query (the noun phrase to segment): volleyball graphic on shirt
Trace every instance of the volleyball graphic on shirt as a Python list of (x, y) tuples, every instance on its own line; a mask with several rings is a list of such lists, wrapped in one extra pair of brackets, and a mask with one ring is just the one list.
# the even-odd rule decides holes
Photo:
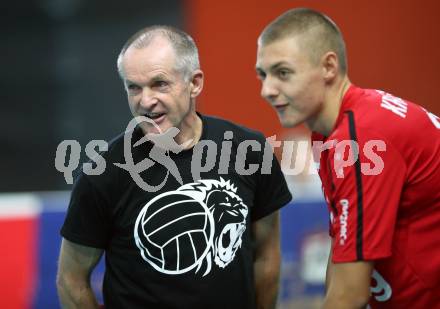
[(181, 274), (192, 270), (196, 273), (203, 269), (203, 277), (211, 271), (213, 262), (222, 269), (231, 263), (242, 243), (242, 235), (245, 231), (248, 208), (237, 194), (237, 188), (229, 181), (221, 180), (200, 180), (194, 183), (186, 184), (173, 191), (160, 194), (145, 205), (140, 212), (135, 223), (134, 234), (135, 241), (143, 259), (149, 263), (156, 270), (166, 274)]
[(173, 191), (162, 194), (151, 200), (142, 210), (137, 219), (134, 232), (136, 244), (141, 251), (142, 258), (150, 263), (155, 269), (164, 273), (173, 274), (185, 273), (198, 265), (208, 252), (211, 246), (214, 233), (214, 229), (212, 219), (208, 210), (205, 205), (195, 200), (188, 194), (184, 192), (177, 192)]

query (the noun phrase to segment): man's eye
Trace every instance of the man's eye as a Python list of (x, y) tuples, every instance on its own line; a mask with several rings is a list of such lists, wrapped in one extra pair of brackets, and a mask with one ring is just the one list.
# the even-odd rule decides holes
[(131, 91), (136, 91), (140, 89), (140, 87), (134, 84), (129, 84), (128, 86), (127, 84), (127, 89)]
[(284, 79), (288, 77), (290, 73), (290, 71), (283, 69), (282, 69), (278, 71), (278, 74), (279, 78)]
[(164, 81), (155, 81), (153, 85), (154, 87), (161, 88), (161, 89), (166, 87), (168, 86), (168, 82)]
[(257, 79), (261, 80), (262, 81), (265, 79), (266, 75), (265, 73), (261, 72), (257, 72)]

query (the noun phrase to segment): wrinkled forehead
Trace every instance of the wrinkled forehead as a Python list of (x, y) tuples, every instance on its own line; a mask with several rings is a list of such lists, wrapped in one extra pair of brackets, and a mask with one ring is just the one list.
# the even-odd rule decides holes
[(136, 64), (143, 64), (145, 65), (157, 63), (164, 63), (175, 62), (176, 56), (174, 50), (169, 42), (164, 41), (156, 39), (148, 45), (144, 47), (138, 47), (131, 45), (126, 51), (123, 57), (123, 61), (125, 65), (129, 65), (135, 62), (139, 62)]
[(153, 43), (147, 46), (139, 48), (132, 46), (128, 48), (122, 58), (122, 65), (121, 67), (125, 77), (132, 75), (145, 75), (155, 71), (160, 71), (172, 74), (176, 74), (176, 58), (174, 50), (169, 44), (165, 45), (162, 44), (158, 45)]

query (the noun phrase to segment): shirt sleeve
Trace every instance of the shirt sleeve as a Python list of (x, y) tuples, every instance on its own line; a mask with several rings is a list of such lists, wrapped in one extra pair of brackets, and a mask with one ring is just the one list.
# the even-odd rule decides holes
[(84, 174), (81, 174), (75, 182), (72, 192), (67, 214), (61, 230), (61, 235), (66, 239), (75, 243), (92, 247), (105, 249), (109, 240), (110, 228), (110, 217), (107, 210), (106, 201)]
[[(333, 238), (333, 262), (349, 262), (363, 260), (373, 260), (388, 257), (392, 252), (392, 243), (401, 193), (405, 180), (406, 167), (401, 156), (391, 143), (366, 130), (356, 129), (352, 126), (349, 130), (351, 134), (347, 140), (339, 142), (337, 146), (329, 150), (329, 164), (333, 190), (331, 202), (331, 234)], [(348, 167), (346, 162), (355, 161)], [(349, 148), (356, 151), (350, 153)], [(358, 159), (354, 160), (356, 156), (358, 152)]]
[(251, 220), (256, 221), (283, 207), (292, 200), (292, 196), (289, 190), (283, 173), (282, 172), (278, 160), (272, 152), (272, 164), (270, 173), (259, 172), (259, 179), (256, 188), (254, 203), (255, 210), (252, 213)]

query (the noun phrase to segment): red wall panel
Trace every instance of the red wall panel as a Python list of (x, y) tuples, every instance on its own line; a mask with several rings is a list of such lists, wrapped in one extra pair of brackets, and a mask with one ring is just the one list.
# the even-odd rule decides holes
[(256, 55), (256, 40), (264, 26), (287, 9), (297, 7), (310, 7), (321, 11), (330, 16), (340, 27), (344, 35), (348, 52), (349, 75), (352, 82), (361, 87), (382, 89), (402, 97), (419, 103), (439, 115), (440, 105), (435, 95), (440, 82), (438, 71), (440, 67), (440, 20), (437, 16), (440, 8), (440, 2), (433, 0), (429, 1), (395, 0), (351, 1), (347, 0), (309, 1), (278, 0), (274, 1), (255, 0), (225, 1), (187, 0), (185, 3), (187, 28), (194, 37), (199, 47), (202, 67), (205, 73), (205, 88), (198, 102), (200, 111), (221, 116), (260, 130), (269, 135), (282, 131), (275, 113), (259, 95), (260, 85), (254, 70)]

